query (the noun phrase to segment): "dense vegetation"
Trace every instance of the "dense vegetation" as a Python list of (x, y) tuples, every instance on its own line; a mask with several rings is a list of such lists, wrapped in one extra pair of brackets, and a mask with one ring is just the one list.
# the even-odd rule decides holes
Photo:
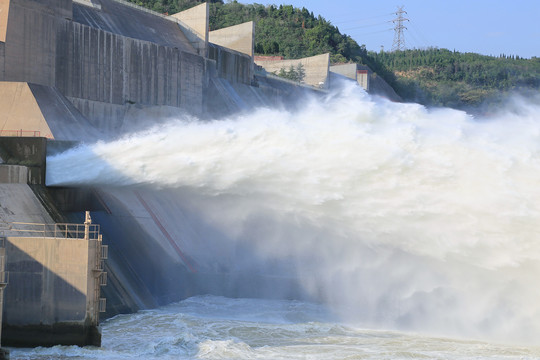
[[(361, 61), (362, 56), (368, 55), (365, 48), (361, 47), (349, 36), (341, 34), (337, 28), (320, 16), (316, 17), (305, 8), (299, 9), (289, 5), (267, 6), (256, 4), (245, 5), (234, 1), (225, 4), (221, 1), (211, 1), (210, 12), (210, 31), (254, 20), (256, 24), (255, 47), (255, 53), (269, 55), (281, 55), (287, 58), (298, 58), (312, 56), (330, 52), (334, 62), (353, 60)], [(130, 0), (135, 3), (162, 12), (173, 13), (194, 6), (204, 1), (198, 0)]]
[(407, 99), (429, 104), (463, 108), (467, 107), (476, 106), (486, 100), (496, 100), (502, 94), (512, 91), (523, 91), (529, 89), (540, 89), (540, 58), (525, 59), (514, 56), (501, 55), (497, 57), (432, 48), (424, 50), (410, 50), (391, 52), (369, 53), (372, 57), (386, 67), (392, 69), (398, 80), (395, 85), (398, 92)]
[[(250, 21), (256, 21), (255, 52), (262, 55), (280, 55), (286, 58), (301, 58), (329, 52), (333, 63), (352, 62), (368, 65), (377, 75), (382, 77), (406, 100), (432, 105), (441, 105), (461, 108), (465, 108), (478, 105), (486, 100), (492, 100), (509, 91), (527, 89), (540, 90), (540, 58), (524, 59), (514, 56), (505, 56), (493, 57), (434, 48), (422, 50), (409, 50), (393, 52), (368, 52), (364, 45), (360, 46), (350, 36), (340, 33), (339, 29), (321, 16), (316, 16), (306, 8), (299, 9), (289, 5), (274, 5), (266, 6), (258, 4), (244, 5), (236, 1), (210, 0), (210, 29), (213, 30)], [(204, 0), (129, 0), (159, 12), (171, 14), (200, 4)], [(295, 75), (288, 69), (289, 75)]]

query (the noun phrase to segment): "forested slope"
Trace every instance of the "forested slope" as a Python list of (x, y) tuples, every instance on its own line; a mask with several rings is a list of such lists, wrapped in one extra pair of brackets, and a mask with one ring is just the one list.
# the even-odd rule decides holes
[(404, 98), (427, 104), (464, 108), (479, 106), (485, 100), (496, 101), (503, 96), (512, 91), (521, 92), (534, 91), (540, 89), (540, 58), (524, 59), (517, 56), (507, 56), (502, 54), (497, 57), (480, 55), (473, 53), (462, 53), (445, 49), (432, 48), (423, 50), (418, 49), (392, 52), (369, 53), (371, 57), (384, 66), (392, 70), (397, 77), (396, 89)]

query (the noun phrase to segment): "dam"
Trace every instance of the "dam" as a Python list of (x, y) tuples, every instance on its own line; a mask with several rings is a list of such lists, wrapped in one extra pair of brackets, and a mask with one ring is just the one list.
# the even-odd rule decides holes
[[(510, 342), (537, 345), (540, 332), (540, 292), (534, 285), (540, 271), (538, 184), (540, 180), (538, 102), (519, 101), (505, 112), (480, 120), (460, 111), (393, 102), (367, 95), (360, 87), (379, 88), (366, 68), (351, 63), (340, 66), (325, 79), (312, 69), (313, 84), (284, 81), (270, 74), (281, 59), (252, 59), (248, 49), (254, 24), (241, 24), (233, 36), (213, 35), (196, 21), (207, 16), (203, 5), (183, 14), (159, 15), (120, 1), (13, 1), (0, 12), (6, 32), (0, 48), (3, 79), (0, 150), (0, 233), (4, 239), (4, 268), (0, 280), (4, 300), (2, 346), (16, 346), (16, 337), (37, 340), (30, 330), (50, 333), (49, 344), (101, 344), (101, 346), (10, 349), (15, 358), (147, 358), (303, 358), (334, 359), (366, 357), (492, 358), (506, 353), (510, 359), (539, 358), (538, 347), (500, 345)], [(325, 72), (324, 54), (297, 61)], [(20, 298), (33, 305), (25, 320), (16, 305)], [(337, 92), (328, 91), (337, 77), (352, 81)], [(98, 240), (77, 237), (86, 222)], [(43, 41), (21, 48), (34, 34)], [(102, 337), (94, 331), (97, 311), (101, 324)]]
[[(0, 234), (5, 245), (6, 269), (13, 275), (5, 291), (2, 343), (9, 346), (50, 346), (56, 344), (99, 345), (101, 340), (97, 325), (100, 318), (160, 306), (198, 294), (211, 294), (228, 296), (301, 298), (305, 295), (290, 276), (288, 264), (265, 271), (256, 270), (267, 266), (250, 247), (220, 242), (219, 229), (211, 224), (199, 224), (192, 216), (193, 200), (173, 191), (145, 186), (48, 186), (46, 158), (82, 143), (115, 139), (127, 134), (161, 125), (164, 119), (175, 117), (217, 118), (258, 108), (294, 107), (294, 100), (306, 95), (321, 96), (331, 87), (329, 56), (325, 54), (301, 61), (309, 77), (301, 84), (282, 79), (272, 74), (277, 63), (258, 65), (254, 59), (254, 23), (250, 22), (209, 32), (209, 5), (205, 3), (177, 14), (162, 15), (121, 0), (8, 0), (0, 2), (0, 195)], [(59, 231), (88, 224), (89, 215), (99, 229), (99, 237), (81, 237), (81, 230)], [(121, 169), (102, 168), (103, 179), (114, 178)], [(207, 253), (209, 248), (222, 254), (218, 261)]]

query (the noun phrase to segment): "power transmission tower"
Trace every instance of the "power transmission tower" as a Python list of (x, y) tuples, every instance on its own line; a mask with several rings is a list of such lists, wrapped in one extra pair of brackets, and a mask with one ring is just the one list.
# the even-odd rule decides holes
[(410, 19), (404, 18), (403, 14), (407, 14), (407, 12), (403, 10), (404, 6), (400, 6), (402, 7), (398, 7), (398, 11), (396, 12), (397, 18), (391, 21), (395, 24), (394, 31), (394, 38), (392, 47), (392, 51), (400, 51), (405, 49), (405, 41), (403, 29), (408, 29), (402, 24)]

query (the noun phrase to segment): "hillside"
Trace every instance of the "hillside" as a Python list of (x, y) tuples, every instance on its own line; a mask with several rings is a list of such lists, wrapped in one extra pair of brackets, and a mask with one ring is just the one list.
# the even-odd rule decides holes
[[(435, 48), (419, 50), (418, 49), (393, 52), (368, 52), (364, 45), (360, 45), (348, 35), (340, 33), (339, 29), (321, 16), (316, 16), (306, 8), (299, 9), (289, 5), (277, 5), (244, 4), (234, 1), (225, 3), (221, 0), (212, 0), (210, 4), (210, 29), (214, 30), (250, 21), (256, 22), (255, 53), (262, 55), (280, 55), (290, 59), (306, 57), (329, 52), (333, 63), (354, 62), (368, 66), (391, 85), (404, 100), (418, 102), (426, 105), (445, 106), (463, 109), (474, 109), (487, 102), (496, 102), (505, 94), (511, 91), (538, 91), (540, 87), (540, 58), (525, 59), (514, 56), (504, 56), (494, 57)], [(160, 12), (175, 13), (204, 2), (200, 0), (130, 0), (133, 2)]]
[(424, 50), (415, 49), (389, 53), (384, 52), (368, 54), (384, 66), (392, 70), (396, 77), (396, 89), (404, 99), (432, 105), (442, 105), (450, 107), (470, 109), (479, 106), (485, 101), (496, 102), (504, 95), (509, 92), (524, 92), (540, 89), (540, 58), (525, 59), (514, 56), (499, 55), (499, 57), (487, 56), (471, 53), (462, 53), (445, 49), (432, 48)]

